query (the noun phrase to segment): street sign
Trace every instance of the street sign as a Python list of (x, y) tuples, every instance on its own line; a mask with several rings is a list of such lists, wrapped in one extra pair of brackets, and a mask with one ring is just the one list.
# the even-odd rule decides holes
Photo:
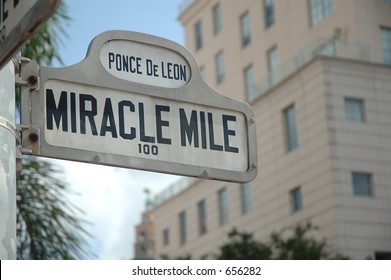
[(167, 173), (237, 182), (247, 182), (253, 180), (257, 173), (257, 160), (255, 122), (253, 111), (248, 104), (230, 99), (219, 94), (205, 84), (199, 72), (195, 60), (185, 48), (173, 42), (157, 37), (139, 33), (123, 31), (108, 31), (96, 37), (90, 44), (86, 58), (76, 65), (60, 68), (42, 67), (33, 62), (28, 64), (22, 68), (22, 78), (29, 81), (29, 86), (22, 91), (22, 123), (28, 127), (23, 134), (23, 147), (30, 149), (34, 155)]
[(52, 15), (60, 2), (60, 0), (0, 0), (0, 69), (18, 52), (20, 48), (32, 35), (36, 29)]

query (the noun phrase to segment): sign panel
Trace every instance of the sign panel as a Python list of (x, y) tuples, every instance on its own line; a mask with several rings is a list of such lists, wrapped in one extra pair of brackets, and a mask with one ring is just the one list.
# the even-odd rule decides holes
[(0, 0), (0, 69), (6, 63), (18, 52), (21, 45), (29, 39), (35, 30), (51, 16), (60, 2), (60, 0), (27, 0), (29, 1), (21, 0)]
[(248, 182), (255, 178), (257, 171), (257, 160), (254, 115), (249, 105), (224, 97), (207, 86), (201, 77), (194, 59), (183, 47), (167, 40), (144, 34), (122, 31), (111, 31), (102, 34), (95, 38), (90, 45), (86, 59), (78, 64), (69, 67), (57, 68), (40, 67), (33, 62), (22, 67), (22, 77), (26, 79), (35, 75), (39, 76), (39, 83), (26, 89), (22, 96), (22, 123), (30, 128), (23, 133), (23, 147), (32, 149), (32, 154), (43, 156), (160, 172), (238, 182)]
[(57, 80), (48, 80), (45, 84), (45, 118), (44, 131), (45, 141), (51, 145), (112, 154), (171, 162), (245, 172), (248, 168), (247, 160), (248, 154), (245, 117), (242, 113), (207, 106), (175, 101), (108, 89), (70, 83)]
[(137, 82), (145, 84), (169, 88), (178, 88), (184, 86), (190, 78), (190, 68), (185, 59), (176, 53), (168, 49), (124, 40), (113, 40), (102, 46), (100, 53), (100, 61), (107, 72), (118, 78), (133, 82)]

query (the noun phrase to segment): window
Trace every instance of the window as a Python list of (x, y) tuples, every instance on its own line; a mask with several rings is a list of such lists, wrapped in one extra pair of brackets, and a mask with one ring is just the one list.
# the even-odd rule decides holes
[(381, 27), (381, 44), (382, 50), (383, 62), (386, 64), (391, 64), (391, 28), (389, 28)]
[(302, 188), (298, 187), (290, 191), (291, 202), (292, 212), (296, 212), (302, 209), (303, 208), (302, 204), (302, 200), (301, 189)]
[(278, 54), (277, 47), (274, 47), (267, 51), (267, 57), (269, 76), (269, 81), (271, 85), (275, 84), (278, 80), (278, 73), (279, 59)]
[(140, 242), (144, 242), (146, 239), (146, 235), (144, 231), (141, 231), (138, 236), (138, 241)]
[(245, 14), (241, 16), (240, 20), (241, 24), (241, 30), (242, 42), (242, 46), (246, 46), (251, 42), (250, 27), (250, 21), (249, 14), (247, 11)]
[(163, 244), (164, 246), (168, 246), (170, 241), (169, 236), (169, 231), (168, 229), (164, 229), (163, 234)]
[(323, 19), (331, 14), (333, 9), (333, 5), (332, 0), (309, 0), (309, 7), (310, 21), (310, 25), (313, 26), (317, 24), (319, 22), (323, 20)]
[(216, 69), (217, 81), (219, 84), (224, 81), (225, 76), (224, 63), (224, 58), (223, 53), (222, 51), (218, 53), (215, 58), (216, 64)]
[(243, 184), (240, 186), (241, 194), (242, 213), (244, 214), (248, 213), (251, 209), (252, 205), (251, 204), (251, 185), (247, 183), (248, 184)]
[(220, 4), (216, 4), (213, 8), (213, 18), (214, 30), (214, 34), (217, 35), (222, 29), (221, 12), (221, 8)]
[(288, 152), (289, 151), (296, 149), (298, 146), (297, 131), (296, 126), (295, 113), (295, 109), (294, 105), (291, 105), (283, 111), (284, 120), (286, 148)]
[(199, 230), (199, 234), (202, 235), (206, 233), (207, 232), (206, 217), (206, 205), (205, 200), (203, 200), (198, 203), (198, 212)]
[(218, 199), (219, 213), (219, 217), (220, 225), (223, 225), (227, 223), (228, 221), (228, 202), (227, 191), (224, 187), (224, 189), (221, 189), (218, 193)]
[(371, 174), (356, 172), (352, 172), (352, 177), (353, 191), (354, 195), (361, 196), (372, 196), (372, 178)]
[(179, 214), (179, 229), (180, 245), (184, 245), (186, 242), (186, 215), (185, 211), (184, 211)]
[(195, 25), (195, 34), (196, 46), (196, 50), (198, 50), (202, 48), (202, 28), (201, 21), (198, 21)]
[(344, 103), (346, 119), (352, 122), (356, 122), (360, 123), (365, 121), (364, 116), (364, 104), (363, 100), (350, 98), (345, 98)]
[(265, 24), (266, 28), (270, 27), (274, 22), (274, 7), (273, 0), (264, 0), (264, 8), (265, 20)]
[(247, 100), (253, 100), (254, 98), (254, 79), (253, 68), (252, 66), (248, 66), (244, 71), (245, 85), (245, 91)]

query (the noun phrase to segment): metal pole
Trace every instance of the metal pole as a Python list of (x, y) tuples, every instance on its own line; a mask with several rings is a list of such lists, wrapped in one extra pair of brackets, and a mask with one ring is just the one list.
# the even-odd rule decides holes
[(9, 260), (16, 259), (16, 138), (17, 134), (15, 127), (15, 67), (11, 60), (4, 68), (0, 70), (0, 259), (5, 260)]

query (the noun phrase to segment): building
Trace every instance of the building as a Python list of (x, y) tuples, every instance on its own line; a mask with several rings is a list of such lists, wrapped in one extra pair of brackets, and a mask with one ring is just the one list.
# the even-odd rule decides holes
[(193, 258), (200, 258), (206, 254), (215, 252), (225, 239), (227, 233), (234, 227), (253, 233), (256, 239), (263, 240), (273, 232), (300, 223), (310, 221), (320, 228), (319, 237), (325, 237), (335, 250), (357, 260), (369, 257), (378, 259), (391, 258), (391, 1), (383, 0), (241, 0), (195, 0), (184, 2), (179, 18), (185, 30), (186, 46), (195, 57), (205, 80), (220, 93), (250, 103), (256, 115), (259, 174), (254, 181), (246, 184), (190, 179), (186, 178), (182, 187), (169, 189), (156, 197), (151, 213), (154, 219), (154, 258), (166, 255), (173, 257), (191, 254)]
[(154, 235), (154, 229), (153, 216), (150, 211), (145, 211), (141, 217), (141, 223), (135, 227), (135, 233), (136, 241), (134, 245), (134, 260), (145, 260), (152, 259), (155, 253), (154, 248), (155, 250)]

